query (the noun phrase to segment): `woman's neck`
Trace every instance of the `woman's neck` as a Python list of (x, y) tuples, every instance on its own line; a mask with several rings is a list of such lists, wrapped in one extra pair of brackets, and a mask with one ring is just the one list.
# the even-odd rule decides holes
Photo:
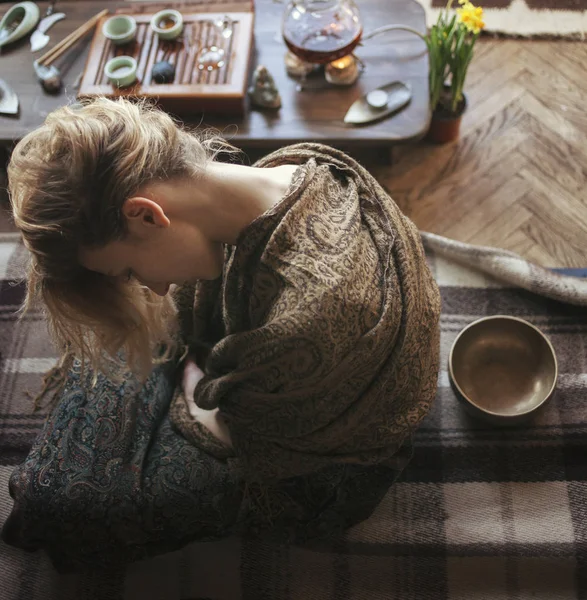
[(190, 187), (184, 191), (192, 197), (197, 188), (197, 201), (191, 203), (191, 212), (200, 229), (210, 240), (234, 245), (243, 230), (253, 221), (280, 201), (287, 192), (297, 166), (288, 165), (272, 168), (257, 168), (238, 165), (210, 162), (196, 184), (185, 184)]

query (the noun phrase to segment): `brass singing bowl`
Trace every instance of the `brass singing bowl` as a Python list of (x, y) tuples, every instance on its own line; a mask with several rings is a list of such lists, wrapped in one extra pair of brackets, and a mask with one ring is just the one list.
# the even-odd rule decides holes
[(552, 344), (540, 330), (523, 319), (500, 315), (481, 319), (472, 323), (460, 332), (453, 344), (449, 358), (449, 372), (452, 384), (457, 394), (474, 415), (497, 424), (516, 424), (527, 419), (550, 398), (554, 391), (558, 375), (557, 358)]

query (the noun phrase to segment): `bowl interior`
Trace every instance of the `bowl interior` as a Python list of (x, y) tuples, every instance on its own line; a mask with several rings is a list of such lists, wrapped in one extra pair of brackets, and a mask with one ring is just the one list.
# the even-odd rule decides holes
[(13, 10), (8, 12), (6, 19), (5, 26), (10, 27), (15, 27), (23, 21), (25, 17), (26, 13), (24, 6), (16, 6)]
[(550, 345), (541, 333), (531, 326), (519, 320), (499, 317), (475, 323), (463, 332), (456, 342), (452, 352), (451, 368), (454, 380), (467, 399), (483, 411), (502, 416), (519, 416), (534, 410), (548, 398), (555, 384), (557, 373), (556, 358)]
[(157, 23), (157, 27), (162, 30), (166, 30), (171, 29), (176, 26), (178, 20), (173, 16), (162, 16)]
[(165, 9), (155, 14), (151, 21), (151, 25), (154, 30), (159, 33), (174, 33), (180, 30), (183, 26), (183, 18), (180, 12), (173, 9)]
[(111, 59), (106, 65), (106, 76), (113, 78), (120, 78), (128, 76), (136, 70), (136, 62), (134, 58), (127, 56), (122, 56)]
[(118, 16), (112, 18), (106, 22), (105, 27), (105, 31), (108, 35), (113, 36), (122, 36), (131, 33), (133, 28), (133, 22), (130, 18), (123, 16)]

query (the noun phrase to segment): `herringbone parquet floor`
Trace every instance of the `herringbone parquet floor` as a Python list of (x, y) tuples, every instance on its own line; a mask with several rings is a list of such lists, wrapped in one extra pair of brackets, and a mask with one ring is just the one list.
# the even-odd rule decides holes
[(587, 45), (577, 42), (482, 39), (478, 44), (466, 85), (469, 107), (463, 118), (461, 137), (457, 142), (440, 147), (424, 142), (412, 146), (395, 149), (393, 167), (377, 168), (378, 178), (419, 228), (462, 241), (506, 248), (545, 266), (587, 267)]

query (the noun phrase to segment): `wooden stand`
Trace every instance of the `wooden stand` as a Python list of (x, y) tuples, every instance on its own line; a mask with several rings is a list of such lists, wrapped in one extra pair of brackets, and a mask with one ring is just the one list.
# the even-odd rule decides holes
[[(213, 13), (183, 13), (184, 23), (183, 34), (176, 41), (161, 41), (149, 26), (153, 13), (146, 14), (129, 10), (124, 12), (137, 20), (137, 35), (134, 41), (124, 46), (114, 46), (102, 33), (102, 25), (107, 17), (103, 18), (97, 25), (78, 95), (79, 98), (99, 96), (115, 97), (124, 96), (155, 99), (162, 108), (179, 116), (185, 117), (201, 113), (237, 116), (245, 113), (248, 77), (253, 44), (254, 16), (253, 12)], [(129, 88), (119, 89), (109, 83), (104, 73), (104, 66), (111, 57), (129, 55), (135, 57), (138, 63), (137, 82)], [(222, 67), (209, 72), (197, 69), (197, 56), (202, 48), (213, 45), (223, 49), (225, 62)], [(151, 72), (153, 64), (165, 59), (176, 66), (175, 82), (168, 84), (159, 84), (152, 81)], [(213, 24), (214, 20), (223, 18), (226, 13), (232, 21), (233, 33), (228, 39), (223, 38)]]

